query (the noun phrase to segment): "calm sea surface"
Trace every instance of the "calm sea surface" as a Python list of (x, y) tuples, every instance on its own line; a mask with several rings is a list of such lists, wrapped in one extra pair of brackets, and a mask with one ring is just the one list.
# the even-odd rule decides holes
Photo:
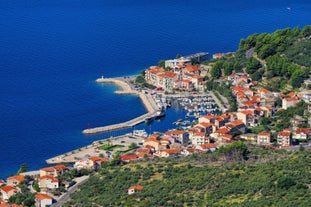
[[(22, 163), (27, 163), (31, 171), (45, 166), (46, 159), (88, 144), (97, 139), (118, 135), (124, 132), (118, 132), (88, 137), (80, 133), (90, 122), (91, 127), (106, 125), (125, 121), (145, 113), (144, 107), (137, 96), (119, 96), (112, 93), (118, 86), (97, 84), (93, 81), (102, 75), (112, 77), (136, 74), (151, 65), (157, 64), (158, 60), (174, 58), (178, 54), (185, 55), (201, 51), (205, 51), (210, 53), (236, 51), (240, 39), (254, 33), (270, 32), (287, 27), (302, 27), (311, 23), (311, 2), (295, 0), (256, 0), (252, 1), (240, 0), (235, 1), (223, 0), (164, 1), (130, 0), (126, 1), (90, 0), (44, 0), (14, 1), (0, 0), (0, 140), (0, 177), (5, 179), (8, 175), (15, 174)], [(148, 131), (162, 131), (173, 127), (171, 123), (183, 116), (182, 112), (171, 108), (163, 122), (155, 122), (150, 126), (141, 125), (136, 128), (144, 128)]]

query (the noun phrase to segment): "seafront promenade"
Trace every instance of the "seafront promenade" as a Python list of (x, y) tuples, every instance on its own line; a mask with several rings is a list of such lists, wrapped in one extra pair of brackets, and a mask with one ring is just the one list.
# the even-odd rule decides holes
[(130, 120), (120, 123), (106, 126), (91, 128), (83, 130), (84, 135), (85, 134), (90, 134), (101, 133), (116, 130), (132, 127), (140, 123), (144, 122), (146, 118), (151, 117), (156, 115), (158, 109), (159, 109), (157, 105), (150, 94), (149, 93), (147, 94), (142, 91), (138, 91), (133, 89), (126, 78), (122, 79), (123, 78), (103, 78), (103, 77), (96, 80), (97, 83), (113, 83), (121, 87), (123, 91), (117, 91), (114, 93), (119, 94), (131, 94), (138, 95), (142, 101), (143, 104), (148, 112), (148, 113)]

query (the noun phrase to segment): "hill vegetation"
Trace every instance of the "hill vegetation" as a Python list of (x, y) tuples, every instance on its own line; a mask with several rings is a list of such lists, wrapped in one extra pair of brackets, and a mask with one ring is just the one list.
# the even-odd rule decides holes
[(279, 91), (288, 87), (295, 88), (301, 87), (303, 81), (309, 77), (311, 62), (311, 25), (302, 28), (304, 29), (296, 28), (292, 29), (288, 28), (282, 30), (278, 30), (272, 33), (254, 34), (240, 41), (239, 48), (236, 53), (232, 53), (220, 59), (214, 60), (213, 66), (211, 72), (211, 76), (214, 78), (219, 78), (223, 75), (228, 75), (233, 72), (246, 72), (250, 74), (253, 80), (258, 81), (265, 81), (265, 87), (273, 91)]
[[(137, 162), (121, 166), (106, 166), (89, 180), (79, 191), (72, 195), (71, 199), (65, 206), (156, 206), (308, 206), (311, 200), (310, 186), (311, 182), (311, 164), (310, 160), (311, 154), (302, 148), (299, 152), (289, 152), (282, 150), (265, 149), (260, 147), (248, 146), (238, 142), (222, 148), (213, 153), (201, 154), (196, 154), (186, 157), (167, 159), (156, 159)], [(144, 189), (131, 195), (127, 195), (127, 189), (134, 185), (143, 185)]]

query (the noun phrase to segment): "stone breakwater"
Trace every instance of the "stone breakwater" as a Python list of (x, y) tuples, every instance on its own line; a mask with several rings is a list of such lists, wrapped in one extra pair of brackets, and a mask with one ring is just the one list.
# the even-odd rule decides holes
[(148, 113), (128, 121), (121, 123), (106, 126), (91, 128), (83, 130), (84, 135), (85, 134), (90, 134), (101, 133), (116, 130), (132, 127), (140, 123), (144, 122), (146, 118), (157, 115), (156, 114), (158, 109), (159, 109), (157, 105), (151, 95), (143, 92), (137, 91), (133, 89), (132, 88), (129, 83), (125, 82), (128, 80), (124, 80), (115, 78), (100, 78), (95, 81), (98, 83), (112, 83), (116, 84), (122, 88), (122, 91), (117, 91), (114, 93), (121, 94), (134, 94), (139, 96), (148, 112)]

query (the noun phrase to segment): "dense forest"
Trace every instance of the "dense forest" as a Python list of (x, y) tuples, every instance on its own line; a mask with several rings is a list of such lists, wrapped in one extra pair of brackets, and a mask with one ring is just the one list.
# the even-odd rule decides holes
[[(237, 142), (222, 148), (213, 153), (195, 154), (191, 156), (167, 159), (154, 159), (137, 162), (121, 166), (105, 166), (74, 194), (64, 206), (183, 206), (296, 206), (309, 206), (311, 199), (310, 185), (311, 181), (311, 153), (302, 148), (298, 151), (288, 151), (276, 149), (267, 149), (245, 144), (241, 142)], [(127, 189), (135, 184), (144, 186), (143, 190), (131, 195), (127, 194)]]
[(215, 79), (219, 78), (224, 75), (228, 75), (234, 72), (246, 72), (250, 74), (253, 80), (258, 81), (262, 81), (268, 89), (275, 91), (279, 91), (283, 89), (294, 88), (300, 88), (305, 79), (309, 78), (311, 63), (311, 25), (301, 28), (296, 28), (292, 29), (288, 28), (276, 31), (270, 34), (268, 33), (254, 34), (240, 41), (239, 47), (237, 52), (231, 53), (220, 59), (213, 60), (211, 74), (212, 78)]

